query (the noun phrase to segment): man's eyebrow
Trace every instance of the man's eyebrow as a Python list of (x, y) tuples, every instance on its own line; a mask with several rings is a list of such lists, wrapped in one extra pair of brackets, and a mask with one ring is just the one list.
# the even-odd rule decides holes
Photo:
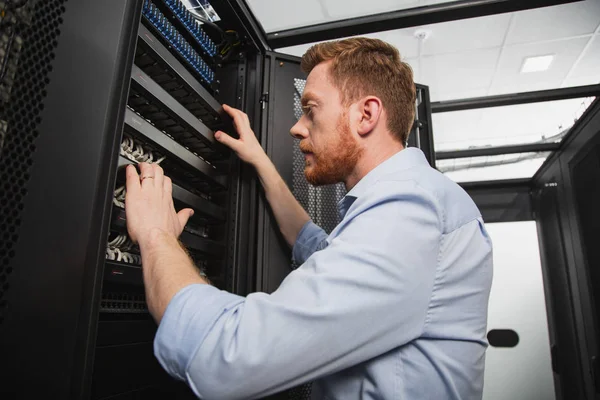
[(306, 106), (309, 101), (317, 101), (317, 97), (314, 93), (310, 92), (304, 92), (301, 98), (301, 102), (302, 106)]

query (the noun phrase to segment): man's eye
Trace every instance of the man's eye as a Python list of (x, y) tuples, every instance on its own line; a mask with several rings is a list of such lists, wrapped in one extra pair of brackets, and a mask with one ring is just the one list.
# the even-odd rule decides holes
[(312, 106), (303, 106), (302, 108), (305, 115), (310, 115), (312, 112)]

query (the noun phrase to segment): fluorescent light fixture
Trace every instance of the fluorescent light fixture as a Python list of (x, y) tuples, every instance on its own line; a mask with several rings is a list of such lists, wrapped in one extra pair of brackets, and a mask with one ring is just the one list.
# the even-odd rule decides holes
[(527, 57), (524, 61), (521, 68), (521, 73), (539, 72), (548, 70), (555, 56), (553, 55), (545, 55), (539, 56)]

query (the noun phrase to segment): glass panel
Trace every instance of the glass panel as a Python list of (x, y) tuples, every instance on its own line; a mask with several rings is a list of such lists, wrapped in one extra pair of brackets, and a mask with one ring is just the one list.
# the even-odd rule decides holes
[(456, 182), (467, 182), (509, 179), (530, 178), (534, 175), (546, 159), (550, 154), (550, 152), (542, 152), (538, 153), (506, 154), (502, 155), (441, 160), (436, 161), (437, 169)]
[(499, 107), (440, 113), (432, 114), (432, 120), (436, 151), (447, 151), (510, 145), (529, 144), (539, 142), (559, 142), (593, 101), (594, 97)]
[(491, 238), (493, 245), (494, 272), (488, 310), (488, 331), (498, 329), (510, 329), (517, 333), (520, 341), (515, 348), (505, 348), (487, 347), (484, 383), (483, 400), (541, 399), (551, 400), (555, 398), (545, 295), (536, 224), (535, 221), (519, 222), (486, 224), (486, 228)]

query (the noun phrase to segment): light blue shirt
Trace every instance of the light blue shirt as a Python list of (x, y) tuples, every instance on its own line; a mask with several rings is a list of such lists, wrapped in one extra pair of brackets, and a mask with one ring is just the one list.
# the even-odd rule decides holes
[(273, 294), (253, 293), (244, 298), (207, 285), (190, 285), (178, 292), (168, 306), (155, 339), (155, 355), (171, 375), (186, 380), (198, 397), (218, 400), (258, 398), (314, 380), (313, 397), (325, 399), (408, 399), (413, 400), (478, 399), (482, 397), (485, 355), (488, 299), (492, 280), (492, 247), (477, 207), (460, 187), (429, 166), (421, 150), (410, 148), (398, 153), (370, 172), (340, 202), (341, 223), (328, 235), (310, 221), (304, 226), (293, 249), (294, 260), (303, 265), (290, 273)]

